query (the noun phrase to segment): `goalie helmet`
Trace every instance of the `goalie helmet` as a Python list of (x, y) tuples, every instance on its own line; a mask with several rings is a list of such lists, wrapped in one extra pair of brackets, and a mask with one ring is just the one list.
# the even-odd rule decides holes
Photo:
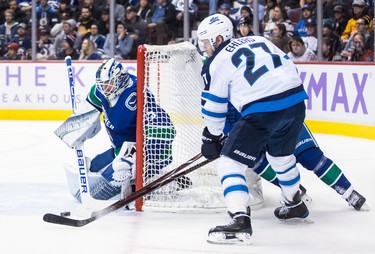
[(215, 14), (205, 18), (200, 24), (197, 31), (198, 40), (201, 41), (208, 39), (213, 49), (217, 48), (216, 47), (216, 37), (220, 35), (223, 37), (224, 41), (230, 40), (233, 36), (233, 25), (229, 18), (222, 14)]
[(107, 97), (111, 95), (119, 95), (127, 87), (131, 84), (130, 76), (125, 68), (123, 68), (122, 64), (112, 57), (111, 59), (105, 60), (99, 68), (96, 73), (96, 87), (101, 93)]

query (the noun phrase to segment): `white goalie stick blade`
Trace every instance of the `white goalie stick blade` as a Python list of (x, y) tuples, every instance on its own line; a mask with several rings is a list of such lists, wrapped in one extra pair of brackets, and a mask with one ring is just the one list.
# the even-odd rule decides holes
[(77, 115), (72, 115), (57, 128), (54, 132), (56, 136), (57, 136), (65, 143), (71, 148), (75, 148), (86, 141), (86, 140), (91, 138), (95, 136), (99, 132), (101, 128), (100, 119), (100, 112), (95, 109), (88, 112)]
[(237, 233), (219, 232), (215, 232), (208, 235), (207, 242), (211, 244), (233, 245), (251, 245), (252, 243), (252, 239), (250, 234), (241, 232), (242, 233)]
[(312, 224), (314, 223), (314, 221), (308, 218), (292, 218), (290, 219), (284, 219), (286, 220), (279, 219), (280, 222), (284, 224), (295, 225)]

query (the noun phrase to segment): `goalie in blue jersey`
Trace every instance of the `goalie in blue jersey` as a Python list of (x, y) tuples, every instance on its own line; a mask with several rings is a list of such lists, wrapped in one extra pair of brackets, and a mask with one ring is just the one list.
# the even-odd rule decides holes
[[(101, 114), (104, 116), (104, 124), (111, 143), (111, 147), (91, 160), (86, 157), (89, 173), (88, 178), (91, 194), (95, 199), (104, 200), (110, 199), (121, 193), (123, 197), (129, 194), (134, 190), (136, 145), (136, 114), (137, 112), (136, 101), (137, 80), (135, 76), (128, 73), (121, 63), (114, 59), (108, 59), (101, 64), (96, 73), (96, 84), (92, 86), (86, 100), (92, 106)], [(148, 159), (146, 167), (144, 170), (145, 177), (152, 176), (160, 173), (161, 170), (172, 162), (172, 143), (176, 134), (175, 129), (168, 114), (156, 103), (154, 97), (150, 91), (146, 91), (145, 102), (146, 106), (144, 123), (146, 127), (151, 126), (156, 129), (155, 133), (163, 133), (163, 135), (149, 134), (154, 136), (145, 138), (145, 155)], [(72, 175), (68, 179), (72, 194), (78, 199), (80, 199), (80, 193), (77, 186), (73, 185), (77, 182), (77, 177)], [(148, 154), (151, 147), (153, 151), (158, 153)]]

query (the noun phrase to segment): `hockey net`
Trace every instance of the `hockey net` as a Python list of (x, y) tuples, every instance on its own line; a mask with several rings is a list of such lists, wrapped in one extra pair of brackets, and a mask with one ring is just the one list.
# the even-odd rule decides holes
[[(200, 112), (201, 92), (204, 86), (200, 73), (202, 66), (202, 59), (195, 46), (188, 42), (164, 46), (144, 45), (139, 47), (137, 59), (137, 98), (138, 102), (137, 143), (137, 170), (136, 174), (137, 184), (137, 189), (154, 180), (169, 171), (179, 166), (200, 152), (201, 142), (201, 134), (204, 127)], [(188, 174), (186, 178), (180, 179), (158, 189), (136, 202), (136, 210), (160, 210), (175, 211), (216, 210), (225, 208), (221, 186), (216, 171), (216, 160), (203, 167)], [(164, 147), (146, 145), (152, 143), (152, 138), (157, 136), (168, 139), (173, 137), (172, 148), (172, 162), (153, 176), (148, 175), (146, 180), (144, 169), (152, 168), (156, 158), (163, 159), (164, 154), (160, 154)], [(157, 104), (167, 112), (174, 126), (174, 131), (169, 127), (168, 119), (160, 118), (157, 126), (167, 126), (167, 128), (155, 128), (155, 123), (150, 126), (145, 120), (151, 112), (155, 111), (147, 101), (147, 90), (152, 92)], [(254, 181), (253, 185), (260, 185), (260, 181)], [(254, 205), (263, 201), (250, 201)]]

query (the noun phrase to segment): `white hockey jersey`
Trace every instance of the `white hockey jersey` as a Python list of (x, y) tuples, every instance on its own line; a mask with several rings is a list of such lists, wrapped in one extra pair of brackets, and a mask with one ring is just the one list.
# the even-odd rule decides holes
[(252, 113), (278, 111), (292, 106), (308, 98), (298, 73), (296, 67), (286, 54), (265, 38), (258, 36), (250, 36), (233, 39), (224, 43), (218, 47), (202, 68), (202, 76), (206, 87), (202, 93), (202, 114), (206, 125), (211, 133), (218, 136), (222, 131), (224, 127), (228, 102), (230, 102), (243, 116)]

